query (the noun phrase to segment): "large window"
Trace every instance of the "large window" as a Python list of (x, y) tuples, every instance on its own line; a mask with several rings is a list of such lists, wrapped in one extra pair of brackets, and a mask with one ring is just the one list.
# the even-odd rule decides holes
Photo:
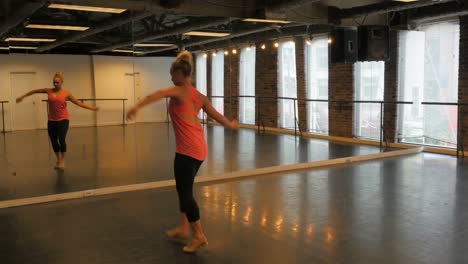
[(224, 96), (224, 53), (222, 50), (215, 53), (213, 53), (217, 55), (212, 57), (212, 72), (211, 70), (212, 76), (211, 80), (212, 82), (212, 96), (215, 96), (212, 99), (212, 103), (214, 107), (219, 113), (224, 114), (224, 98), (216, 98), (216, 96)]
[[(196, 55), (196, 87), (199, 92), (205, 95), (207, 94), (207, 58), (206, 60), (207, 55), (202, 53), (200, 53)], [(203, 119), (203, 112), (204, 111), (200, 110), (199, 117), (201, 119)]]
[[(306, 44), (306, 57), (305, 59), (307, 99), (315, 99), (328, 100), (328, 78), (329, 74), (328, 63), (328, 36), (319, 36), (321, 37), (316, 37)], [(313, 133), (328, 134), (328, 102), (307, 102), (307, 114), (308, 130)]]
[[(385, 66), (384, 62), (357, 62), (354, 66), (354, 96), (355, 100), (364, 101), (382, 101), (384, 96), (384, 80)], [(381, 113), (380, 104), (376, 103), (356, 103), (354, 106), (355, 111), (354, 126), (354, 135), (361, 138), (374, 139), (376, 140), (380, 138), (381, 128), (380, 119), (381, 121)]]
[[(278, 93), (279, 97), (297, 98), (296, 66), (295, 51), (295, 43), (292, 41), (288, 41), (280, 44), (279, 48), (278, 57), (279, 68), (278, 69), (278, 78), (279, 86)], [(290, 129), (295, 127), (295, 125), (297, 114), (297, 110), (293, 109), (297, 106), (292, 100), (279, 99), (279, 124), (281, 128), (285, 128)], [(296, 113), (296, 116), (293, 114)]]
[(250, 47), (241, 49), (240, 60), (240, 67), (239, 86), (241, 99), (240, 97), (239, 102), (239, 122), (245, 124), (255, 124), (255, 117), (256, 113), (255, 108), (255, 98), (242, 98), (242, 96), (255, 96), (255, 57), (256, 51), (254, 47)]
[(399, 100), (413, 101), (413, 105), (399, 106), (399, 138), (401, 142), (450, 147), (455, 147), (457, 143), (457, 106), (434, 106), (422, 105), (421, 102), (456, 102), (458, 97), (459, 37), (459, 21), (450, 21), (421, 26), (418, 31), (401, 31), (399, 38)]

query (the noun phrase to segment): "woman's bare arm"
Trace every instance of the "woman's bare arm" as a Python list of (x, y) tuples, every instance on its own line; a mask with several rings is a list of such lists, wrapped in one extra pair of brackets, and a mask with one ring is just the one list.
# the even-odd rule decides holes
[(200, 94), (202, 99), (202, 107), (204, 111), (208, 114), (208, 116), (212, 118), (224, 126), (231, 129), (237, 129), (239, 125), (237, 121), (238, 120), (231, 120), (233, 121), (228, 120), (225, 116), (221, 114), (213, 107), (211, 103), (205, 95)]
[(16, 99), (16, 103), (19, 103), (23, 101), (23, 99), (34, 94), (41, 93), (46, 93), (48, 92), (48, 88), (41, 88), (43, 89), (38, 89), (32, 90), (29, 92), (21, 96)]
[(127, 114), (127, 118), (128, 120), (132, 120), (140, 109), (163, 98), (170, 97), (177, 97), (181, 95), (181, 91), (179, 87), (174, 86), (165, 89), (159, 90), (147, 96), (130, 109)]

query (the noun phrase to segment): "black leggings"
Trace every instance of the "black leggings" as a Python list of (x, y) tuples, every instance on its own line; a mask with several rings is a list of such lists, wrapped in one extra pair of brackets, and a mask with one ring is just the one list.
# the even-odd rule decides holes
[(66, 137), (69, 125), (69, 120), (63, 120), (59, 121), (48, 121), (48, 132), (49, 136), (53, 149), (55, 153), (62, 152), (60, 153), (65, 153), (67, 149), (66, 141)]
[(193, 195), (193, 189), (194, 179), (203, 161), (197, 160), (191, 157), (176, 153), (174, 164), (174, 171), (175, 175), (176, 187), (179, 199), (179, 203), (180, 211), (186, 214), (189, 222), (195, 222), (200, 219), (200, 215), (198, 206)]

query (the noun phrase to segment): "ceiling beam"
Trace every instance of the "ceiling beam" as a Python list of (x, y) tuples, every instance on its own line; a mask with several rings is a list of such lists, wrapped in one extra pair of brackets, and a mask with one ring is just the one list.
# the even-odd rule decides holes
[(4, 34), (8, 33), (10, 30), (14, 28), (20, 24), (26, 19), (35, 13), (36, 11), (44, 6), (44, 3), (38, 2), (25, 2), (19, 9), (0, 24), (0, 38), (2, 38)]
[(340, 19), (355, 18), (363, 16), (373, 15), (384, 14), (391, 12), (397, 12), (412, 9), (435, 5), (443, 3), (457, 1), (455, 0), (420, 0), (422, 1), (410, 2), (400, 2), (394, 1), (378, 3), (373, 4), (369, 5), (361, 6), (338, 10), (336, 14), (337, 15), (336, 19)]
[[(225, 47), (230, 45), (235, 38), (237, 42), (238, 41), (243, 41), (248, 42), (248, 39), (254, 39), (277, 38), (280, 36), (289, 36), (293, 33), (298, 33), (302, 35), (309, 34), (313, 31), (319, 27), (323, 30), (327, 28), (328, 32), (329, 30), (328, 26), (311, 26), (301, 25), (296, 24), (294, 25), (290, 25), (279, 29), (271, 26), (267, 26), (261, 27), (254, 29), (241, 31), (222, 38), (216, 38), (207, 40), (190, 42), (183, 43), (178, 46), (183, 49), (188, 48), (199, 46), (203, 46), (207, 44), (214, 44), (219, 47), (220, 45)], [(176, 49), (179, 47), (168, 47), (144, 52), (138, 55), (145, 55), (150, 54), (159, 53)]]
[(99, 25), (94, 28), (84, 31), (75, 33), (64, 38), (60, 40), (47, 44), (41, 46), (34, 51), (39, 53), (44, 52), (71, 42), (75, 42), (81, 39), (112, 29), (131, 22), (140, 20), (153, 15), (152, 13), (148, 12), (142, 12), (137, 14), (133, 14), (131, 12), (123, 16), (119, 16), (115, 17), (103, 22), (99, 23)]
[(199, 22), (193, 23), (190, 22), (177, 27), (165, 30), (134, 39), (133, 41), (127, 41), (95, 49), (90, 52), (96, 53), (108, 51), (124, 47), (132, 46), (135, 44), (154, 40), (176, 35), (182, 34), (187, 32), (196, 30), (210, 27), (214, 27), (225, 24), (229, 23), (233, 19), (225, 18), (214, 18), (210, 19), (205, 19)]
[(468, 15), (468, 5), (463, 5), (456, 2), (445, 3), (447, 4), (424, 8), (420, 10), (415, 14), (410, 15), (409, 20), (410, 24), (416, 26), (422, 23), (446, 18), (453, 17)]
[(195, 51), (202, 51), (220, 49), (232, 46), (237, 47), (243, 44), (254, 43), (258, 43), (260, 42), (297, 36), (301, 36), (317, 34), (324, 34), (330, 32), (332, 29), (332, 27), (327, 25), (314, 25), (309, 27), (305, 26), (300, 26), (287, 29), (283, 31), (279, 31), (273, 30), (266, 32), (243, 36), (232, 40), (226, 41), (217, 42), (202, 47), (198, 50), (192, 50)]
[(327, 21), (327, 13), (325, 8), (318, 6), (311, 8), (311, 3), (317, 3), (321, 0), (290, 0), (280, 4), (268, 6), (263, 5), (259, 6), (256, 1), (216, 0), (211, 1), (201, 0), (190, 0), (182, 1), (176, 8), (166, 8), (160, 5), (160, 2), (155, 0), (115, 0), (111, 1), (105, 0), (61, 0), (62, 3), (81, 5), (100, 6), (105, 7), (122, 8), (137, 11), (148, 11), (157, 14), (168, 14), (204, 17), (217, 17), (248, 18), (257, 17), (264, 12), (270, 16), (274, 16), (279, 14), (283, 15), (289, 11), (295, 11), (299, 7), (303, 6), (307, 7), (305, 13), (308, 14), (299, 16), (288, 12), (287, 19), (293, 21), (300, 22), (317, 23), (317, 21)]

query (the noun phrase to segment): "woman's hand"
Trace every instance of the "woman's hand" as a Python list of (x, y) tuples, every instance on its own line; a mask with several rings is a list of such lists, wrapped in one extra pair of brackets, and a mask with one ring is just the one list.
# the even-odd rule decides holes
[(98, 107), (91, 107), (91, 109), (89, 110), (95, 111), (99, 111), (100, 108)]
[(24, 97), (19, 97), (16, 99), (16, 103), (21, 103), (23, 101)]
[(238, 129), (239, 127), (239, 122), (235, 119), (233, 119), (230, 123), (230, 128), (233, 129)]
[(127, 112), (126, 119), (129, 121), (133, 120), (135, 117), (138, 111), (138, 108), (137, 107), (133, 107)]

